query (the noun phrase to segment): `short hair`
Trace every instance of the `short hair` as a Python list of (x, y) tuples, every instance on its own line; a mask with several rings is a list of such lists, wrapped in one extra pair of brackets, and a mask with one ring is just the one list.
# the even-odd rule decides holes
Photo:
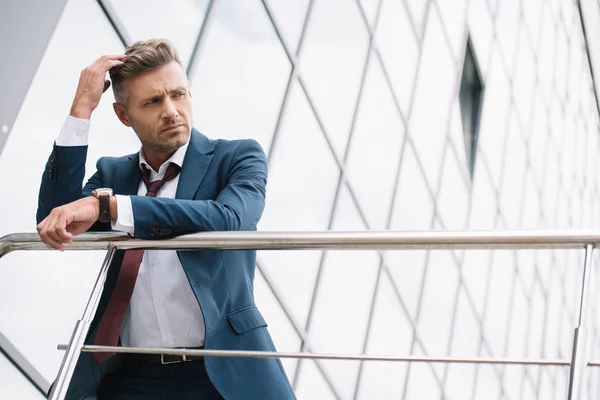
[(139, 76), (143, 73), (168, 64), (175, 61), (183, 68), (183, 65), (179, 57), (175, 48), (171, 42), (165, 39), (152, 39), (145, 41), (140, 41), (136, 42), (127, 48), (125, 52), (125, 57), (122, 64), (116, 67), (111, 68), (109, 72), (115, 99), (118, 103), (124, 103), (127, 99), (123, 83), (128, 78)]

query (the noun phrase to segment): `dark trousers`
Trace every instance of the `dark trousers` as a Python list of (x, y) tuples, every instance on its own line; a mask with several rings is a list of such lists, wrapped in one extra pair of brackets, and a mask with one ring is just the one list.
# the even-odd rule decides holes
[(117, 370), (103, 378), (99, 386), (97, 400), (189, 400), (218, 400), (223, 399), (211, 382), (206, 371), (203, 359), (190, 362), (163, 365), (159, 363), (140, 362), (135, 355), (129, 355)]

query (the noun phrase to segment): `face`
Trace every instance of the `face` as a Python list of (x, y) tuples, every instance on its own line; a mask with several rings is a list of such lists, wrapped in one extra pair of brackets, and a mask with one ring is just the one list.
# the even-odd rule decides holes
[(126, 93), (126, 104), (115, 104), (114, 107), (118, 117), (125, 125), (133, 128), (140, 140), (145, 153), (161, 155), (172, 153), (187, 142), (191, 133), (192, 121), (192, 103), (188, 80), (181, 66), (176, 61), (144, 73), (136, 77), (128, 78), (123, 82)]

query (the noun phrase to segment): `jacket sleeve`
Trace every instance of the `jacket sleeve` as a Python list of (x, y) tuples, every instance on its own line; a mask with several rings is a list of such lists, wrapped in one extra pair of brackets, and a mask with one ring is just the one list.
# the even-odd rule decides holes
[[(94, 174), (83, 189), (82, 185), (85, 174), (85, 166), (88, 146), (70, 146), (66, 147), (54, 145), (53, 150), (46, 164), (42, 177), (38, 200), (38, 207), (36, 215), (36, 220), (38, 224), (49, 215), (54, 208), (70, 203), (86, 196), (90, 196), (92, 191), (96, 188), (102, 187), (102, 177), (99, 171)], [(96, 222), (90, 229), (90, 231), (104, 231), (110, 229), (110, 224), (104, 224)]]
[(245, 140), (240, 143), (233, 156), (228, 174), (227, 185), (222, 189), (214, 200), (189, 200), (135, 196), (131, 196), (134, 219), (134, 237), (144, 239), (157, 239), (175, 235), (205, 231), (255, 230), (264, 208), (267, 177), (267, 165), (266, 158), (259, 144), (253, 140)]

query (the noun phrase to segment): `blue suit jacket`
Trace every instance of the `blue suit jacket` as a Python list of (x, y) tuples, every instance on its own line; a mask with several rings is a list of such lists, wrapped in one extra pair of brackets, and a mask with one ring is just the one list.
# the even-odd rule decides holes
[[(120, 158), (104, 157), (97, 161), (97, 171), (82, 189), (88, 146), (70, 147), (54, 146), (42, 177), (37, 215), (38, 223), (46, 217), (53, 208), (90, 195), (95, 188), (111, 186), (116, 194), (132, 195), (135, 237), (143, 239), (156, 239), (200, 231), (255, 230), (263, 210), (267, 175), (266, 159), (259, 144), (252, 140), (227, 141), (223, 140), (210, 140), (193, 128), (188, 149), (185, 156), (175, 199), (136, 196), (141, 176), (138, 153)], [(251, 350), (276, 351), (267, 328), (267, 324), (254, 303), (253, 288), (256, 251), (201, 251), (178, 251), (179, 258), (203, 312), (206, 327), (205, 348), (210, 349)], [(275, 359), (255, 359), (207, 357), (206, 366), (210, 379), (225, 399), (291, 399), (295, 398), (281, 362)], [(90, 353), (81, 353), (66, 399), (93, 399), (102, 376), (115, 369), (121, 361), (120, 356), (115, 356), (99, 367)], [(97, 327), (114, 287), (124, 252), (120, 251), (114, 256), (98, 308), (85, 343), (92, 344)], [(110, 224), (95, 223), (92, 230), (111, 230)]]

